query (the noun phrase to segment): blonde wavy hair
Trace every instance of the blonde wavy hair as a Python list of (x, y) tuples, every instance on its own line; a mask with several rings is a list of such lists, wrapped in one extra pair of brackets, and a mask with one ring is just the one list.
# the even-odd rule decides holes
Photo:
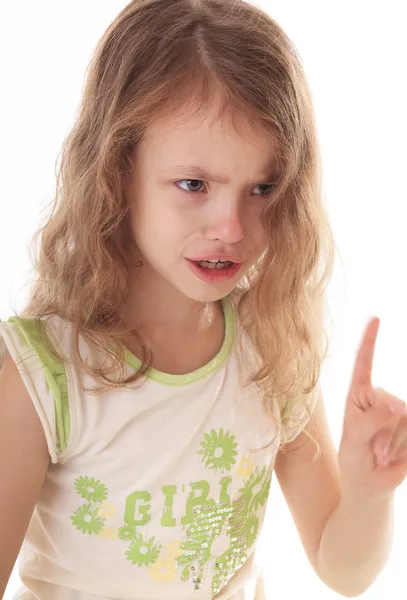
[[(118, 15), (98, 42), (88, 69), (83, 94), (75, 124), (63, 144), (53, 208), (44, 225), (36, 231), (29, 250), (42, 232), (38, 256), (32, 259), (36, 276), (29, 300), (20, 316), (36, 318), (42, 335), (45, 318), (55, 314), (73, 323), (77, 353), (85, 371), (103, 383), (101, 387), (86, 391), (97, 393), (108, 387), (128, 385), (146, 377), (152, 362), (152, 353), (136, 331), (124, 328), (119, 311), (129, 294), (129, 258), (132, 246), (129, 223), (129, 207), (122, 184), (131, 170), (133, 154), (153, 118), (184, 108), (187, 115), (205, 110), (221, 90), (223, 101), (222, 112), (261, 127), (276, 143), (279, 176), (275, 190), (265, 206), (263, 221), (270, 238), (267, 251), (231, 294), (259, 361), (251, 380), (263, 389), (265, 406), (271, 418), (273, 401), (277, 401), (286, 421), (297, 406), (309, 411), (310, 398), (317, 394), (320, 370), (330, 345), (324, 328), (325, 290), (334, 264), (334, 242), (323, 200), (321, 158), (311, 94), (299, 55), (292, 41), (269, 15), (245, 0), (132, 0)], [(141, 345), (142, 368), (125, 378), (123, 339), (132, 339)], [(92, 367), (79, 353), (79, 335), (111, 359), (106, 368)], [(47, 349), (60, 360), (70, 360), (61, 357), (43, 336)], [(117, 365), (122, 369), (119, 378), (108, 378)]]

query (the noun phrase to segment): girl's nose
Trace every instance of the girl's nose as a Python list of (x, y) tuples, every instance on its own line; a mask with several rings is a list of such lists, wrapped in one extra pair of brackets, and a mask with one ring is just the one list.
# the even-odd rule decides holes
[(212, 211), (210, 221), (206, 231), (208, 239), (218, 239), (231, 244), (241, 241), (244, 237), (243, 215), (239, 205), (236, 201), (234, 204), (230, 203), (226, 206), (223, 206)]

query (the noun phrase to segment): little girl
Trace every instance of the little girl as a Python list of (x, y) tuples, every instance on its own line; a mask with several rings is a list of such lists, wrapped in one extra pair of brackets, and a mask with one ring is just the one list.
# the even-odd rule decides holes
[[(25, 310), (0, 323), (2, 367), (0, 377), (0, 590), (3, 594), (18, 554), (22, 586), (14, 600), (129, 600), (200, 599), (258, 600), (266, 597), (255, 550), (266, 509), (272, 475), (275, 470), (311, 564), (324, 583), (343, 595), (360, 594), (373, 581), (389, 553), (383, 552), (372, 568), (371, 549), (381, 547), (387, 520), (379, 531), (378, 505), (363, 520), (357, 503), (342, 505), (340, 482), (345, 482), (328, 429), (318, 380), (327, 349), (324, 328), (325, 288), (333, 268), (334, 242), (322, 200), (320, 156), (311, 97), (299, 56), (288, 37), (271, 17), (244, 0), (132, 0), (115, 19), (100, 41), (89, 70), (79, 114), (62, 152), (55, 208), (44, 227), (36, 266), (37, 278)], [(367, 523), (376, 536), (367, 539)]]

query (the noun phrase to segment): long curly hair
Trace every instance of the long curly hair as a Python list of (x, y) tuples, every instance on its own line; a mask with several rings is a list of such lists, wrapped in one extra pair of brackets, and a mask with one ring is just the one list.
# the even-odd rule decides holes
[[(73, 324), (77, 354), (85, 371), (103, 383), (101, 387), (87, 391), (94, 394), (108, 387), (126, 386), (146, 377), (152, 364), (152, 353), (136, 330), (124, 328), (119, 311), (128, 298), (132, 241), (129, 223), (129, 207), (122, 184), (131, 170), (133, 155), (151, 120), (184, 107), (186, 116), (205, 110), (221, 90), (223, 112), (261, 127), (276, 143), (279, 178), (275, 190), (264, 208), (263, 222), (269, 237), (268, 249), (231, 294), (237, 310), (258, 359), (251, 380), (263, 389), (265, 406), (272, 418), (272, 403), (277, 401), (285, 419), (291, 418), (297, 405), (309, 411), (310, 399), (317, 394), (320, 371), (329, 346), (324, 323), (326, 303), (324, 291), (332, 273), (335, 246), (323, 199), (321, 158), (311, 93), (300, 57), (294, 45), (276, 21), (258, 7), (243, 0), (132, 0), (116, 17), (97, 44), (86, 74), (83, 94), (74, 125), (62, 145), (53, 210), (31, 240), (30, 249), (42, 233), (38, 255), (31, 258), (36, 276), (27, 304), (20, 315), (37, 319), (41, 333), (47, 317), (56, 314)], [(123, 337), (140, 343), (142, 367), (125, 378)], [(105, 369), (83, 361), (79, 351), (79, 335), (110, 358)], [(121, 369), (119, 378), (109, 378), (118, 365)], [(62, 358), (44, 339), (49, 351)]]

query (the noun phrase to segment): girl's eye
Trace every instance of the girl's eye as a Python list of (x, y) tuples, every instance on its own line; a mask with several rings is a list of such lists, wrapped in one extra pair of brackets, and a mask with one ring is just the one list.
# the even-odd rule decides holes
[(177, 185), (181, 183), (182, 182), (187, 182), (188, 185), (192, 185), (190, 186), (194, 189), (188, 189), (186, 190), (183, 188), (180, 189), (184, 189), (184, 191), (188, 191), (193, 193), (196, 192), (201, 191), (196, 189), (196, 186), (203, 183), (202, 180), (195, 180), (186, 179), (176, 182)]
[[(178, 184), (185, 182), (187, 183), (188, 189), (182, 188), (185, 191), (192, 192), (190, 193), (200, 192), (203, 181), (196, 179), (193, 180), (187, 179), (176, 182), (177, 186), (180, 187)], [(266, 189), (266, 193), (254, 194), (261, 196), (266, 197), (272, 194), (271, 193), (270, 188), (274, 188), (276, 184), (260, 184), (256, 187)]]
[[(272, 188), (277, 184), (259, 184), (259, 185), (255, 187), (262, 188), (266, 188), (266, 190), (270, 189), (268, 188)], [(265, 193), (260, 193), (259, 195), (265, 197), (271, 195), (272, 192), (271, 191), (266, 191)]]

